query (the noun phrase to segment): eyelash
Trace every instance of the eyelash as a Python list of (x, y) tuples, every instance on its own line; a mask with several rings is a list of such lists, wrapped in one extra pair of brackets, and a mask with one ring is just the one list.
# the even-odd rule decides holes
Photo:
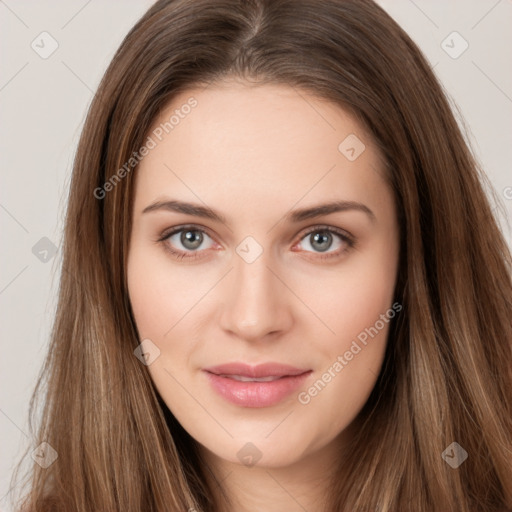
[[(207, 235), (212, 238), (206, 230), (196, 225), (186, 225), (173, 228), (171, 231), (165, 231), (157, 240), (158, 243), (163, 243), (166, 251), (179, 260), (186, 259), (194, 259), (198, 258), (201, 251), (179, 251), (172, 248), (166, 241), (175, 234), (184, 231), (196, 231)], [(320, 253), (315, 253), (318, 255), (317, 259), (324, 260), (341, 256), (341, 254), (346, 253), (355, 247), (356, 243), (355, 238), (343, 231), (330, 226), (321, 225), (317, 225), (312, 227), (305, 233), (301, 237), (299, 241), (301, 241), (311, 234), (316, 232), (329, 233), (336, 235), (348, 246), (345, 249), (337, 252), (324, 254)]]

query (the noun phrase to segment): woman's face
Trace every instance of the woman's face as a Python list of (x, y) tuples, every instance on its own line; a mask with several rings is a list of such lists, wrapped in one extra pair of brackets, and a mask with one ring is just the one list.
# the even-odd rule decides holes
[(389, 324), (402, 306), (392, 305), (398, 259), (399, 237), (392, 192), (384, 181), (382, 164), (373, 141), (358, 123), (340, 107), (289, 87), (276, 85), (250, 86), (231, 81), (179, 94), (155, 122), (137, 176), (128, 266), (129, 294), (142, 346), (138, 349), (163, 400), (184, 428), (213, 455), (234, 463), (275, 467), (292, 464), (342, 439), (343, 433), (364, 405), (375, 384), (383, 361)]

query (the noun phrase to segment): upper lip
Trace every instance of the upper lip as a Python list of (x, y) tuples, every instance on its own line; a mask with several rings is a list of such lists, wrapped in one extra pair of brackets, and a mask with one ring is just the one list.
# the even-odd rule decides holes
[(289, 365), (271, 362), (260, 364), (253, 366), (240, 362), (234, 362), (206, 368), (203, 370), (218, 375), (233, 375), (256, 378), (269, 377), (274, 376), (278, 377), (299, 375), (309, 371), (308, 369), (300, 369)]

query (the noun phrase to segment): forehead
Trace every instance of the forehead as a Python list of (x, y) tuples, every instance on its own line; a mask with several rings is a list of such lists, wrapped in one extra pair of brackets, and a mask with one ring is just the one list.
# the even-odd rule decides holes
[(246, 209), (276, 199), (275, 195), (293, 202), (303, 199), (339, 199), (342, 195), (357, 200), (373, 195), (376, 202), (385, 185), (379, 151), (363, 126), (339, 106), (290, 86), (269, 84), (255, 85), (232, 81), (189, 89), (174, 97), (154, 122), (148, 134), (156, 144), (139, 165), (137, 181), (138, 198), (154, 199), (158, 194), (179, 192), (191, 199), (212, 200), (226, 207), (238, 204)]

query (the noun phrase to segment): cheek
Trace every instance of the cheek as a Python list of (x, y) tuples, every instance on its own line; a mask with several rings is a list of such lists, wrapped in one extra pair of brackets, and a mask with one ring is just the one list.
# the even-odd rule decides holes
[[(352, 341), (360, 335), (364, 340), (365, 332), (378, 322), (377, 328), (387, 332), (387, 322), (384, 326), (379, 319), (392, 307), (397, 271), (397, 256), (395, 246), (383, 239), (382, 243), (374, 245), (374, 250), (356, 254), (342, 266), (319, 281), (309, 283), (309, 303), (325, 323), (330, 327), (331, 333), (324, 337), (325, 346), (331, 357), (335, 353), (348, 350)], [(302, 288), (302, 294), (306, 294), (307, 288)]]
[(154, 338), (157, 343), (163, 340), (170, 332), (185, 316), (207, 290), (208, 281), (204, 282), (199, 276), (177, 271), (170, 266), (164, 255), (155, 254), (151, 251), (135, 247), (129, 255), (127, 276), (130, 301), (136, 322), (141, 338)]
[(401, 305), (393, 302), (397, 268), (396, 253), (383, 243), (379, 249), (353, 260), (354, 264), (346, 267), (332, 275), (319, 286), (311, 297), (311, 306), (321, 313), (322, 318), (334, 333), (317, 338), (316, 351), (323, 353), (322, 364), (314, 379), (299, 398), (299, 402), (322, 416), (328, 415), (332, 424), (342, 428), (346, 420), (355, 416), (365, 403), (374, 386), (381, 368), (385, 353), (390, 325), (401, 309)]
[(336, 334), (331, 337), (329, 343), (323, 343), (322, 349), (327, 356), (325, 364), (314, 380), (299, 397), (299, 402), (308, 410), (307, 415), (322, 417), (322, 421), (330, 425), (330, 432), (342, 431), (357, 415), (363, 407), (375, 386), (384, 359), (391, 322), (395, 322), (402, 305), (393, 302), (395, 275), (393, 268), (375, 266), (365, 274), (354, 274), (346, 281), (352, 285), (345, 289), (331, 312), (332, 326)]

